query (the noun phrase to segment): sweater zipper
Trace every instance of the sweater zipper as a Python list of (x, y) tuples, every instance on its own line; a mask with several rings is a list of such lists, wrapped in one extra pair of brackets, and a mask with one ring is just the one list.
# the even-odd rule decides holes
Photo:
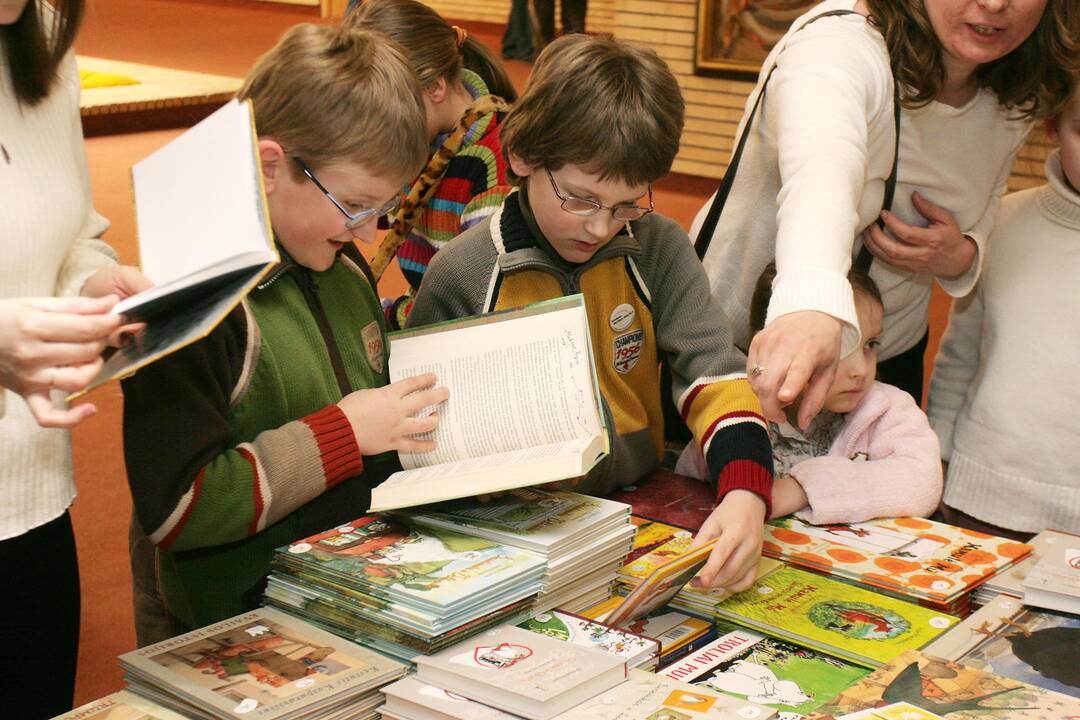
[(338, 385), (343, 397), (351, 393), (353, 389), (349, 380), (340, 350), (333, 333), (318, 293), (317, 285), (310, 271), (298, 265), (292, 265), (288, 268), (297, 278), (297, 282), (311, 312), (314, 317), (325, 344)]

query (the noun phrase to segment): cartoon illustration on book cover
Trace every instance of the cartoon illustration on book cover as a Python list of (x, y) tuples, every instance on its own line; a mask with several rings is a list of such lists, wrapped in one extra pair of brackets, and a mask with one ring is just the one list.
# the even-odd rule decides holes
[(489, 670), (502, 670), (512, 667), (535, 653), (532, 649), (524, 645), (503, 642), (496, 645), (478, 645), (464, 652), (451, 657), (449, 662)]
[(1063, 695), (967, 666), (914, 652), (908, 652), (845, 691), (813, 718), (823, 720), (875, 708), (887, 708), (892, 704), (907, 703), (935, 716), (953, 720), (1060, 720), (1080, 714), (1080, 701)]
[(898, 614), (867, 603), (836, 600), (817, 604), (810, 608), (807, 616), (816, 626), (852, 638), (876, 640), (884, 640), (895, 637), (911, 629), (910, 622)]

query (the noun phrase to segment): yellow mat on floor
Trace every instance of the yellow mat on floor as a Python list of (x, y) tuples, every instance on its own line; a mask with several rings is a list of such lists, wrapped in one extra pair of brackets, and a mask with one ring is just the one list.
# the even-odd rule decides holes
[(91, 77), (95, 74), (128, 78), (135, 82), (131, 84), (84, 87), (81, 97), (81, 112), (83, 116), (125, 113), (224, 102), (233, 96), (243, 83), (240, 78), (206, 74), (148, 65), (82, 56), (76, 56), (80, 72)]

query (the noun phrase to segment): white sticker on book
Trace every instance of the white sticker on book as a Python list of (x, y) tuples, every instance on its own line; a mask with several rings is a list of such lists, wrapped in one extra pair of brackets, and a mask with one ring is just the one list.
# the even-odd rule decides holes
[(254, 698), (246, 698), (234, 708), (233, 712), (237, 714), (245, 714), (249, 713), (257, 708), (259, 703)]

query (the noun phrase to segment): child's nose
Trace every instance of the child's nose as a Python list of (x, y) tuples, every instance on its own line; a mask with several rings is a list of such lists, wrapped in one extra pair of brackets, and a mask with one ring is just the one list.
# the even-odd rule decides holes
[(372, 221), (362, 223), (362, 224), (356, 227), (349, 229), (349, 231), (354, 238), (365, 244), (373, 242), (375, 238), (376, 227), (377, 223)]
[(592, 215), (586, 217), (585, 229), (589, 235), (596, 239), (605, 240), (610, 238), (613, 233), (611, 230), (614, 222), (608, 210), (602, 210)]

